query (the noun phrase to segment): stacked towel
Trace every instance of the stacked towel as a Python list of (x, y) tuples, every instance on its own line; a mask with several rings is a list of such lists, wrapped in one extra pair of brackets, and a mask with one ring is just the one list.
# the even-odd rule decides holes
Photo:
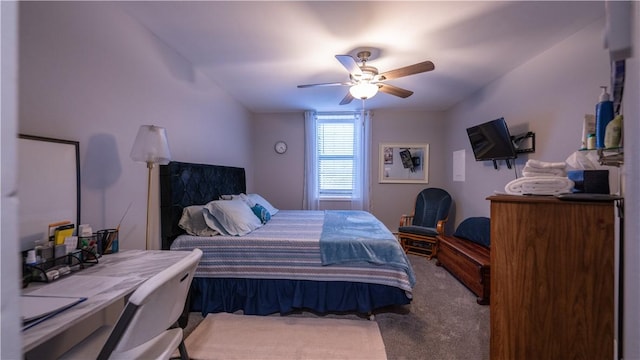
[(527, 194), (536, 195), (555, 195), (570, 192), (575, 183), (566, 177), (554, 176), (537, 176), (535, 177), (523, 177), (509, 182), (505, 187), (505, 191), (510, 194), (519, 195)]
[(523, 169), (523, 177), (509, 182), (505, 187), (505, 191), (510, 194), (519, 195), (527, 194), (536, 195), (555, 195), (570, 192), (574, 185), (574, 182), (567, 178), (565, 168), (567, 163), (563, 162), (546, 162), (535, 160), (528, 160)]
[(528, 160), (524, 167), (522, 171), (523, 176), (527, 177), (542, 176), (559, 176), (563, 177), (567, 175), (565, 170), (566, 166), (566, 162), (544, 162), (536, 160)]

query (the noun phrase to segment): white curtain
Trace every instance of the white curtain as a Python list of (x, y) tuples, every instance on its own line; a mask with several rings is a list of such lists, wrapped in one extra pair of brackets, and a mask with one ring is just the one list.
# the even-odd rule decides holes
[(370, 131), (371, 111), (363, 111), (355, 118), (360, 125), (354, 133), (355, 150), (354, 157), (353, 195), (351, 201), (351, 210), (362, 210), (369, 211), (370, 207), (370, 154)]
[(303, 201), (303, 209), (310, 210), (319, 210), (318, 178), (317, 169), (318, 169), (317, 162), (316, 135), (315, 112), (311, 111), (305, 111), (305, 164), (304, 183), (303, 188), (304, 192)]

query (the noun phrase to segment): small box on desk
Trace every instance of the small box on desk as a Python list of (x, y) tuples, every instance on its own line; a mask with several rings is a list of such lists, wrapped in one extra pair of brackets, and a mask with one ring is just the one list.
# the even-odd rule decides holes
[(571, 192), (578, 193), (585, 193), (608, 194), (610, 193), (609, 182), (609, 170), (573, 170), (568, 172), (568, 178), (573, 181), (575, 184)]

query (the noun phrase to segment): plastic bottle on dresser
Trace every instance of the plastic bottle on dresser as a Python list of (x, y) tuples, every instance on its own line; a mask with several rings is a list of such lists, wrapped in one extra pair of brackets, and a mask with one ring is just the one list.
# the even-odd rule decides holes
[(609, 122), (613, 119), (614, 115), (613, 107), (613, 103), (610, 99), (610, 96), (607, 92), (607, 86), (601, 86), (602, 92), (600, 96), (599, 101), (596, 106), (596, 148), (604, 148), (605, 146), (604, 142), (605, 138), (606, 128)]
[(623, 115), (619, 115), (615, 116), (613, 120), (609, 122), (606, 128), (604, 144), (606, 148), (616, 148), (620, 146), (622, 130)]

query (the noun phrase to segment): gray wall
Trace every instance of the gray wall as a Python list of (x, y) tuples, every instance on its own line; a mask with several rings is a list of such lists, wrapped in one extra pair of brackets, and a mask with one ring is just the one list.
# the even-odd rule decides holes
[[(120, 245), (123, 249), (144, 248), (146, 213), (147, 170), (145, 164), (133, 162), (129, 155), (138, 127), (143, 124), (153, 124), (166, 127), (174, 160), (246, 167), (250, 187), (252, 176), (251, 116), (249, 112), (217, 86), (196, 71), (189, 62), (159, 40), (113, 4), (92, 2), (21, 2), (19, 16), (19, 131), (28, 134), (80, 141), (82, 188), (81, 220), (96, 229), (116, 227), (131, 202), (131, 208), (121, 226)], [(157, 167), (152, 178), (151, 237), (159, 244)]]
[[(500, 169), (495, 171), (491, 162), (475, 162), (466, 133), (468, 127), (503, 116), (513, 134), (532, 130), (536, 135), (536, 153), (520, 155), (517, 161), (518, 177), (527, 158), (551, 162), (562, 161), (580, 148), (580, 143), (584, 114), (594, 113), (600, 90), (599, 86), (610, 84), (608, 54), (602, 46), (601, 40), (604, 23), (602, 19), (540, 54), (487, 86), (450, 110), (445, 133), (447, 137), (446, 147), (448, 159), (452, 158), (452, 151), (464, 149), (466, 153), (465, 160), (466, 182), (450, 182), (450, 187), (457, 205), (456, 224), (471, 216), (489, 216), (489, 202), (484, 199), (495, 191), (504, 191), (504, 186), (515, 177), (514, 169), (508, 170), (504, 163), (500, 161)], [(612, 190), (617, 191), (617, 168), (609, 168), (611, 172)], [(447, 174), (452, 174), (452, 161), (445, 164)]]
[[(253, 114), (253, 134), (252, 138), (253, 152), (254, 190), (262, 195), (277, 208), (284, 209), (302, 209), (304, 166), (304, 114), (300, 112), (285, 113)], [(283, 154), (277, 154), (274, 149), (275, 141), (284, 140), (288, 146), (287, 151)]]
[(21, 266), (19, 262), (18, 231), (18, 200), (16, 195), (17, 185), (17, 158), (16, 154), (17, 146), (17, 139), (15, 135), (18, 121), (17, 116), (18, 21), (17, 2), (0, 2), (0, 29), (1, 38), (0, 42), (2, 55), (1, 68), (1, 84), (0, 149), (1, 161), (0, 186), (1, 190), (0, 205), (1, 222), (0, 229), (0, 270), (2, 274), (0, 296), (0, 359), (20, 359), (22, 352), (20, 306), (19, 298), (21, 279)]
[[(419, 191), (427, 187), (440, 187), (448, 190), (447, 177), (443, 170), (447, 161), (446, 156), (444, 138), (444, 124), (446, 120), (442, 113), (424, 112), (409, 112), (387, 110), (374, 112), (372, 121), (371, 212), (393, 231), (397, 230), (401, 214), (412, 214), (416, 197)], [(425, 143), (429, 144), (429, 184), (406, 184), (378, 183), (380, 157), (379, 148), (379, 143)]]
[[(443, 130), (444, 116), (440, 113), (397, 111), (374, 111), (371, 123), (371, 211), (394, 232), (397, 228), (401, 214), (411, 213), (417, 192), (426, 187), (446, 187), (448, 177), (440, 170), (445, 167), (444, 136)], [(304, 115), (300, 113), (281, 113), (279, 114), (254, 114), (254, 134), (253, 139), (254, 153), (255, 190), (274, 202), (274, 206), (286, 209), (302, 209), (304, 173)], [(378, 184), (379, 143), (428, 143), (430, 148), (429, 165), (429, 184)], [(287, 152), (281, 156), (275, 153), (273, 146), (277, 140), (285, 140), (289, 146)]]

